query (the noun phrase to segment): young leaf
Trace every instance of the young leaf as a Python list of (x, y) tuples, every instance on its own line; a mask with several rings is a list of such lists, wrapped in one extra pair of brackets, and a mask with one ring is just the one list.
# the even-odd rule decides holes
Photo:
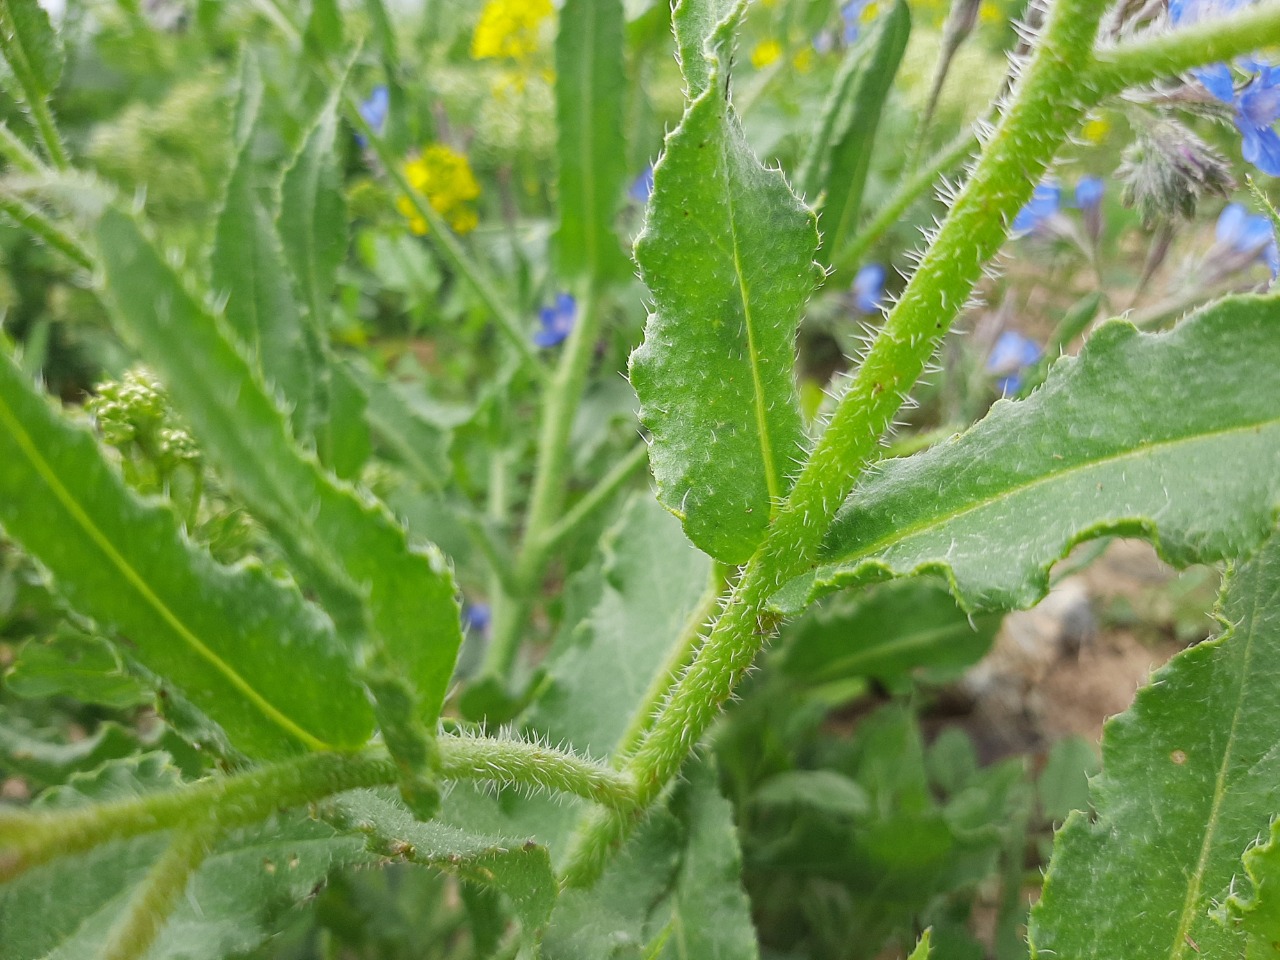
[(1227, 633), (1176, 655), (1138, 694), (1131, 709), (1108, 722), (1103, 735), (1103, 773), (1090, 784), (1097, 820), (1073, 813), (1057, 836), (1043, 893), (1031, 916), (1031, 957), (1136, 957), (1190, 960), (1197, 956), (1243, 956), (1244, 932), (1218, 923), (1209, 912), (1226, 897), (1240, 868), (1240, 854), (1265, 830), (1276, 811), (1276, 786), (1280, 770), (1280, 536), (1273, 536), (1253, 557), (1230, 572), (1218, 612)]
[(325, 473), (292, 443), (283, 417), (223, 330), (221, 321), (197, 300), (142, 233), (132, 216), (109, 208), (97, 223), (96, 236), (108, 284), (104, 294), (116, 323), (166, 383), (172, 399), (234, 489), (269, 527), (302, 568), (316, 575), (327, 599), (342, 605), (341, 586), (354, 583), (367, 605), (375, 656), (386, 657), (418, 692), (420, 717), (430, 727), (437, 719), (454, 665), (461, 636), (454, 584), (444, 559), (433, 546), (409, 544), (404, 530), (381, 504), (363, 497)]
[(1049, 567), (1079, 542), (1107, 534), (1145, 536), (1176, 566), (1243, 554), (1268, 534), (1280, 496), (1280, 346), (1276, 300), (1239, 296), (1214, 304), (1167, 333), (1146, 336), (1124, 321), (1099, 327), (1079, 356), (1055, 363), (1044, 385), (1024, 401), (996, 403), (984, 420), (964, 434), (907, 459), (884, 461), (868, 474), (838, 515), (823, 548), (824, 562), (808, 586), (797, 580), (784, 591), (783, 606), (839, 586), (926, 571), (945, 572), (961, 605), (970, 610), (1029, 607), (1046, 593)]
[(11, 693), (22, 698), (45, 699), (57, 696), (71, 696), (83, 703), (98, 704), (116, 709), (124, 709), (153, 702), (153, 693), (123, 669), (119, 657), (107, 640), (63, 626), (50, 636), (33, 637), (21, 648), (15, 661), (4, 676), (4, 686)]
[(813, 260), (817, 239), (813, 214), (794, 196), (780, 172), (766, 169), (749, 149), (729, 100), (729, 63), (734, 32), (745, 4), (714, 0), (682, 0), (674, 15), (683, 68), (692, 100), (657, 165), (647, 221), (635, 254), (655, 304), (642, 344), (631, 357), (631, 378), (642, 405), (640, 417), (652, 433), (650, 453), (661, 503), (683, 520), (688, 538), (717, 560), (744, 563), (765, 534), (773, 513), (789, 490), (791, 473), (805, 442), (793, 371), (795, 337), (800, 311), (818, 276)]
[(277, 390), (290, 411), (294, 435), (309, 440), (319, 423), (318, 383), (324, 360), (316, 330), (303, 323), (281, 242), (275, 227), (274, 211), (267, 203), (273, 192), (269, 177), (255, 157), (255, 145), (261, 124), (262, 79), (256, 61), (246, 54), (242, 65), (239, 96), (235, 112), (235, 153), (223, 204), (217, 221), (211, 260), (212, 288), (226, 298), (224, 317), (256, 369), (259, 380)]
[(8, 67), (26, 91), (43, 98), (48, 98), (59, 84), (64, 63), (64, 55), (61, 42), (50, 21), (48, 14), (37, 0), (6, 0), (0, 13), (0, 50)]
[(856, 226), (881, 113), (904, 54), (911, 29), (910, 11), (904, 0), (898, 0), (877, 23), (864, 41), (849, 49), (823, 110), (819, 124), (797, 179), (807, 196), (814, 199), (823, 194), (820, 225), (823, 236), (821, 256), (826, 264), (841, 249)]
[(305, 604), (297, 591), (269, 577), (259, 565), (224, 568), (187, 541), (169, 508), (139, 501), (125, 486), (86, 430), (71, 425), (34, 391), (7, 356), (0, 359), (0, 525), (45, 567), (75, 608), (127, 637), (130, 654), (151, 670), (173, 681), (247, 753), (271, 757), (302, 749), (356, 747), (366, 740), (373, 725), (363, 692), (350, 677), (351, 665), (326, 619)]
[(437, 821), (421, 822), (395, 801), (370, 791), (357, 791), (336, 801), (335, 822), (365, 835), (372, 852), (434, 867), (499, 891), (507, 895), (526, 929), (535, 930), (547, 922), (555, 902), (557, 885), (546, 848), (537, 844), (480, 836)]
[(613, 225), (626, 176), (624, 11), (622, 0), (567, 0), (559, 16), (559, 32), (556, 44), (556, 100), (558, 133), (560, 221), (556, 241), (559, 269), (564, 280), (597, 279), (620, 273), (624, 263)]

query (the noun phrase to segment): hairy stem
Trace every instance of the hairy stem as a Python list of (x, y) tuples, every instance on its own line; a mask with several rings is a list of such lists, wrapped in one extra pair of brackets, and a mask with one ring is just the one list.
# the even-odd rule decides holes
[[(316, 753), (231, 776), (212, 778), (174, 790), (160, 791), (132, 799), (58, 811), (26, 811), (0, 814), (0, 883), (51, 859), (88, 850), (103, 843), (159, 831), (213, 823), (222, 831), (262, 820), (279, 810), (303, 805), (349, 790), (397, 783), (400, 773), (394, 761), (382, 750), (354, 754)], [(633, 808), (635, 791), (626, 774), (559, 750), (521, 741), (441, 735), (438, 739), (440, 778), (454, 780), (479, 780), (565, 792), (624, 811)]]
[(59, 252), (76, 266), (87, 270), (93, 267), (92, 259), (82, 244), (50, 219), (43, 211), (21, 198), (13, 195), (6, 189), (0, 189), (0, 212)]
[(549, 529), (545, 531), (540, 546), (543, 551), (550, 552), (607, 503), (627, 482), (630, 478), (648, 463), (648, 444), (641, 441), (612, 467), (607, 474)]
[(15, 168), (26, 173), (37, 174), (44, 172), (45, 168), (43, 163), (12, 130), (7, 123), (0, 123), (0, 155), (4, 156)]
[[(1057, 151), (1097, 99), (1097, 93), (1080, 82), (1092, 63), (1092, 47), (1106, 0), (1059, 0), (1053, 9), (1046, 32), (969, 181), (850, 384), (766, 538), (742, 572), (708, 638), (668, 696), (649, 731), (624, 768), (635, 779), (642, 807), (654, 801), (676, 774), (777, 625), (768, 601), (779, 587), (814, 564), (822, 538), (836, 512), (873, 456), (880, 438), (952, 322), (963, 307), (983, 268), (1007, 237), (1009, 224), (1028, 199)], [(597, 816), (579, 836), (567, 862), (566, 883), (586, 884), (598, 876), (608, 856), (640, 817), (636, 812)]]

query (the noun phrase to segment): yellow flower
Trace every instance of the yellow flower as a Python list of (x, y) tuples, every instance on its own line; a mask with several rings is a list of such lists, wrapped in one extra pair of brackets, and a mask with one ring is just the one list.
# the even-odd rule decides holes
[[(458, 233), (467, 233), (478, 225), (478, 215), (468, 203), (479, 196), (480, 188), (465, 156), (442, 144), (432, 144), (404, 164), (403, 171), (411, 187), (426, 198), (434, 210)], [(418, 212), (408, 195), (397, 198), (397, 209), (408, 219), (410, 230), (419, 236), (428, 232), (428, 223)]]
[(807, 73), (811, 71), (813, 67), (815, 59), (815, 52), (812, 46), (804, 46), (793, 58), (793, 64), (797, 71), (801, 73)]
[(751, 53), (750, 59), (751, 65), (757, 69), (762, 69), (776, 62), (782, 54), (782, 45), (776, 40), (771, 39), (758, 43)]
[(536, 52), (539, 46), (539, 35), (542, 22), (554, 13), (551, 0), (488, 0), (483, 10), (472, 39), (471, 55), (475, 59), (497, 58), (526, 59)]
[(1110, 130), (1110, 122), (1104, 117), (1094, 116), (1087, 120), (1082, 129), (1082, 136), (1084, 140), (1092, 144), (1097, 144), (1103, 141)]
[(999, 6), (991, 0), (983, 0), (979, 8), (979, 21), (985, 24), (997, 23), (1003, 21), (1004, 16)]

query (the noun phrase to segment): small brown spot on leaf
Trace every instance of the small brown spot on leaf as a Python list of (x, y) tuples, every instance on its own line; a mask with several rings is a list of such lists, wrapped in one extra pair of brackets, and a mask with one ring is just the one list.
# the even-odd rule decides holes
[(1175, 749), (1170, 753), (1170, 758), (1175, 764), (1180, 765), (1185, 764), (1188, 758), (1186, 752), (1180, 749)]

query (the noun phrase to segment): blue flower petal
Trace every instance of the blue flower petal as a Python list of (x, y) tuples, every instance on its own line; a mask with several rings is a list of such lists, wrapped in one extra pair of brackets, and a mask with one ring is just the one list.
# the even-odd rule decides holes
[(1201, 82), (1212, 96), (1224, 103), (1231, 104), (1235, 101), (1234, 81), (1230, 68), (1224, 63), (1218, 63), (1191, 70), (1192, 74)]
[(862, 313), (870, 314), (878, 310), (883, 299), (883, 286), (886, 275), (885, 267), (877, 263), (871, 263), (863, 266), (856, 275), (852, 287), (855, 307)]
[(1032, 197), (1015, 218), (1011, 226), (1012, 233), (1019, 234), (1030, 232), (1038, 228), (1059, 210), (1061, 190), (1057, 183), (1045, 182), (1036, 186)]
[(1082, 210), (1089, 210), (1097, 208), (1101, 202), (1105, 191), (1105, 184), (1100, 178), (1088, 176), (1081, 179), (1075, 189), (1075, 205)]
[(646, 203), (652, 192), (654, 181), (653, 166), (649, 165), (644, 172), (635, 179), (628, 190), (628, 194), (631, 198), (640, 203)]

